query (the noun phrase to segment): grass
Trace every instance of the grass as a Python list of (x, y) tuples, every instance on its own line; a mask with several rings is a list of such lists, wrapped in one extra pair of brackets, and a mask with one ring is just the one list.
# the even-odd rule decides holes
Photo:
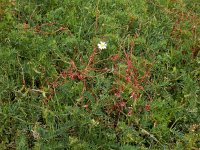
[[(118, 0), (114, 1), (108, 0), (49, 0), (15, 0), (0, 0), (0, 7), (0, 127), (0, 149), (16, 149), (21, 150), (25, 149), (42, 150), (51, 149), (62, 150), (66, 149), (83, 150), (93, 149), (104, 150), (165, 149), (192, 149), (196, 150), (200, 148), (200, 109), (200, 56), (199, 52), (200, 48), (200, 3), (196, 0)], [(107, 42), (107, 49), (100, 50), (97, 45), (101, 41)]]

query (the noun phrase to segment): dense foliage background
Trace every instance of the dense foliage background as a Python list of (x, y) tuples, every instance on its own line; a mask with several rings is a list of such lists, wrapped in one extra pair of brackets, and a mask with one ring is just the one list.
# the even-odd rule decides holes
[[(51, 149), (62, 150), (66, 149), (81, 150), (95, 149), (102, 150), (166, 149), (200, 149), (200, 108), (200, 56), (199, 52), (200, 48), (200, 5), (199, 0), (72, 0), (0, 0), (0, 149), (17, 149), (21, 150), (25, 149), (44, 150)], [(97, 45), (101, 41), (107, 42), (107, 49), (100, 50)]]

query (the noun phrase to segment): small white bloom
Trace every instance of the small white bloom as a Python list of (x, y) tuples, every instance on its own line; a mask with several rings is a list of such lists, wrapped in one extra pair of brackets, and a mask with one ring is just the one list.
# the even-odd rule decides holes
[(40, 138), (40, 134), (35, 130), (31, 130), (33, 135), (34, 139), (39, 139)]
[(100, 41), (99, 45), (98, 43), (98, 48), (102, 50), (102, 49), (106, 49), (107, 45), (106, 42)]
[(99, 122), (94, 120), (93, 118), (91, 121), (92, 126), (93, 125), (96, 126), (100, 123)]

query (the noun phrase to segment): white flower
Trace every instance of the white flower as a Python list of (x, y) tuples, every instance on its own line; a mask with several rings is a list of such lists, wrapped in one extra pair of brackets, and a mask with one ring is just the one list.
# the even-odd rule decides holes
[(96, 126), (100, 123), (99, 122), (94, 120), (93, 118), (91, 121), (92, 126), (93, 125)]
[(98, 48), (102, 50), (102, 49), (106, 49), (107, 45), (106, 42), (100, 41), (99, 45), (98, 43)]
[(40, 138), (40, 134), (35, 130), (31, 130), (33, 135), (34, 139), (39, 139)]

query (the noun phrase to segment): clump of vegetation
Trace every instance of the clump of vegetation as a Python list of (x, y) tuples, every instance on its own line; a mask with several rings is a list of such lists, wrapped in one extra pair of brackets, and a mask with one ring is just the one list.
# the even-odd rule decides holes
[(200, 56), (199, 52), (200, 48), (200, 8), (198, 0), (178, 0), (174, 1), (166, 0), (118, 0), (114, 1), (106, 0), (89, 1), (83, 0), (53, 0), (49, 1), (31, 0), (1, 0), (0, 5), (0, 111), (0, 149), (86, 149), (96, 149), (100, 150), (111, 149), (121, 150), (144, 149), (200, 149), (200, 121), (199, 117), (200, 80)]

